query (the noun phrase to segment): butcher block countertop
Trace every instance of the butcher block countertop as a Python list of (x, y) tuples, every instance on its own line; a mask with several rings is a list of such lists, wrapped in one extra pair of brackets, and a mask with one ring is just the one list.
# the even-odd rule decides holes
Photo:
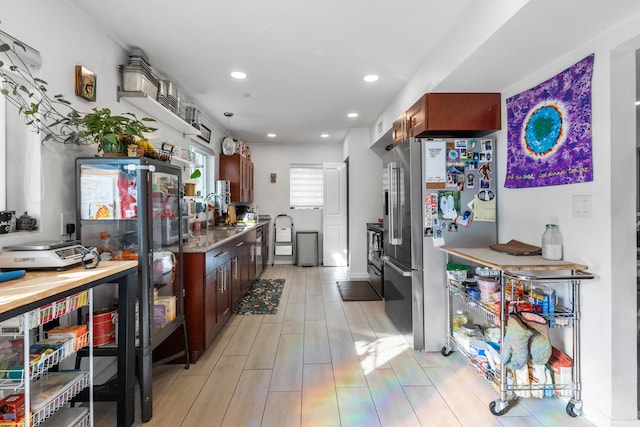
[(474, 248), (458, 248), (440, 247), (441, 250), (454, 256), (492, 268), (503, 271), (537, 271), (560, 270), (586, 270), (588, 266), (563, 260), (557, 261), (544, 260), (541, 255), (530, 255), (516, 256), (494, 250), (488, 247)]
[(61, 271), (29, 271), (21, 278), (0, 283), (0, 317), (7, 312), (59, 295), (67, 293), (91, 283), (97, 282), (109, 277), (133, 268), (137, 269), (137, 261), (101, 261), (96, 269), (84, 269), (80, 266)]

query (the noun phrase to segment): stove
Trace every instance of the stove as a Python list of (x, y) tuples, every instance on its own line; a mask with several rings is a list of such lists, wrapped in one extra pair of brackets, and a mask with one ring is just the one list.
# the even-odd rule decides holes
[(383, 253), (383, 225), (379, 223), (367, 223), (367, 269), (369, 276), (369, 280), (372, 286), (381, 297), (384, 297), (383, 281), (383, 263), (382, 259)]

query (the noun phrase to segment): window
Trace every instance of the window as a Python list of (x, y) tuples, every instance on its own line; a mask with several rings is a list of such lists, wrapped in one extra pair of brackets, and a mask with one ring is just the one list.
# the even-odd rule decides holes
[(291, 209), (319, 209), (323, 208), (323, 190), (324, 186), (323, 169), (322, 164), (296, 164), (290, 166), (290, 205)]
[(192, 146), (191, 150), (194, 154), (193, 158), (195, 163), (201, 166), (191, 166), (190, 174), (199, 169), (201, 173), (200, 177), (193, 179), (196, 185), (196, 195), (199, 191), (202, 196), (204, 196), (213, 191), (213, 183), (210, 182), (210, 177), (214, 177), (214, 172), (210, 169), (215, 163), (209, 160), (212, 156), (207, 152), (196, 147)]

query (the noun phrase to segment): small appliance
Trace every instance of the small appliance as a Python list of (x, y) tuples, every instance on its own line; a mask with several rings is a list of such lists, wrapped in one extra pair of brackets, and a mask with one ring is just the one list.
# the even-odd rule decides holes
[(3, 247), (0, 253), (0, 268), (9, 269), (54, 269), (63, 270), (89, 260), (93, 261), (94, 257), (90, 250), (81, 245), (79, 241), (41, 241), (17, 245)]

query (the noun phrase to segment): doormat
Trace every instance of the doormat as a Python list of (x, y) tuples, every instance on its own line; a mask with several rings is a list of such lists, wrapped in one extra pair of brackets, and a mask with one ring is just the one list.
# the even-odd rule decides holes
[(238, 306), (235, 310), (235, 314), (243, 315), (260, 314), (276, 314), (277, 312), (285, 281), (284, 279), (257, 279), (251, 286), (250, 290), (244, 296)]
[(343, 301), (372, 301), (381, 300), (380, 296), (376, 292), (368, 281), (337, 281), (337, 283), (340, 295)]

